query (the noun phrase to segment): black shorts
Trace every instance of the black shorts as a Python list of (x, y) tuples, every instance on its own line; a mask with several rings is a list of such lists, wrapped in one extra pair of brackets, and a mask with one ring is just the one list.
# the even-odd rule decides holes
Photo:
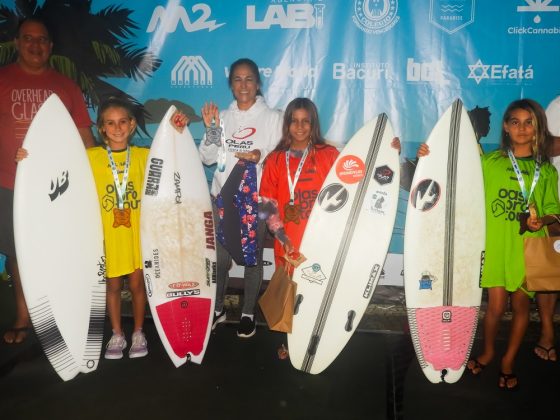
[(14, 191), (0, 187), (0, 253), (11, 257), (15, 257), (14, 231), (13, 228), (13, 201)]

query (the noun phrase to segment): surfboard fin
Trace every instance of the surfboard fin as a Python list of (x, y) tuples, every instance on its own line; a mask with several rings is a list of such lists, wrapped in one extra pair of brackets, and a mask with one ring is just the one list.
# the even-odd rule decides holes
[(320, 340), (320, 336), (317, 335), (313, 335), (310, 341), (310, 343), (307, 350), (307, 355), (310, 356), (314, 356), (316, 353), (318, 345)]
[(348, 312), (348, 316), (346, 325), (345, 326), (345, 331), (349, 332), (353, 330), (353, 323), (356, 313), (354, 310), (352, 310)]
[(297, 296), (296, 294), (296, 299), (294, 307), (294, 315), (298, 314), (299, 306), (303, 300), (303, 295), (299, 294)]

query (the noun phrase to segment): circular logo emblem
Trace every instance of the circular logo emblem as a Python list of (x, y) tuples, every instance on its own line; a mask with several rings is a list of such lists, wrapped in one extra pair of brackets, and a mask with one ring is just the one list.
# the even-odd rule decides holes
[(367, 33), (379, 34), (389, 30), (399, 21), (399, 16), (397, 16), (398, 6), (398, 0), (354, 0), (354, 15), (352, 18), (355, 24), (363, 31)]
[(560, 240), (556, 240), (555, 242), (554, 240), (553, 246), (554, 250), (558, 253), (560, 253)]
[(340, 158), (337, 163), (336, 168), (336, 173), (340, 180), (343, 182), (350, 184), (356, 183), (363, 179), (365, 175), (365, 165), (363, 161), (358, 157), (353, 155), (347, 155)]
[(344, 186), (338, 183), (334, 183), (327, 186), (321, 190), (317, 198), (320, 208), (327, 212), (334, 212), (338, 210), (343, 207), (346, 203), (349, 195), (348, 192)]
[(410, 200), (414, 207), (415, 208), (421, 211), (426, 211), (430, 210), (435, 207), (440, 198), (441, 192), (441, 188), (437, 182), (430, 179), (426, 179), (419, 182), (414, 188), (411, 192)]
[(248, 127), (241, 129), (232, 135), (232, 138), (238, 140), (243, 140), (253, 135), (256, 131), (256, 129), (252, 127)]

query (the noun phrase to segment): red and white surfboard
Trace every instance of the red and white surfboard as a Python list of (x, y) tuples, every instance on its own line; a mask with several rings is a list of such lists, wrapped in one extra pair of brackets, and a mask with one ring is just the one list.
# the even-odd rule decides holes
[(188, 361), (201, 364), (210, 335), (216, 288), (216, 261), (214, 228), (210, 196), (204, 171), (193, 139), (187, 127), (178, 130), (172, 122), (176, 110), (173, 105), (165, 115), (155, 135), (146, 166), (141, 211), (141, 239), (144, 264), (144, 275), (149, 304), (159, 336), (169, 356), (176, 367)]

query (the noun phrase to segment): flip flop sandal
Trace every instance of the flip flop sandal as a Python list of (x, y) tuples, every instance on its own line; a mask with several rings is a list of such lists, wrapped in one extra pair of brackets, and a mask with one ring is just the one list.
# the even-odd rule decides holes
[[(554, 362), (556, 361), (556, 356), (557, 356), (555, 347), (553, 346), (547, 348), (538, 344), (536, 344), (534, 350), (535, 355), (542, 360)], [(541, 350), (545, 355), (546, 353), (546, 357), (541, 356), (538, 351)], [(551, 359), (551, 355), (553, 351), (555, 359)]]
[[(467, 368), (472, 375), (475, 376), (479, 375), (486, 367), (486, 365), (481, 363), (475, 358), (468, 361), (467, 366)], [(471, 363), (472, 361), (472, 366), (468, 367)]]
[[(515, 391), (518, 389), (519, 385), (517, 378), (517, 376), (513, 373), (508, 374), (501, 372), (499, 374), (499, 378), (498, 387), (503, 390), (508, 391)], [(508, 381), (513, 381), (511, 380), (515, 380), (515, 385), (511, 386), (512, 387), (508, 386)]]

